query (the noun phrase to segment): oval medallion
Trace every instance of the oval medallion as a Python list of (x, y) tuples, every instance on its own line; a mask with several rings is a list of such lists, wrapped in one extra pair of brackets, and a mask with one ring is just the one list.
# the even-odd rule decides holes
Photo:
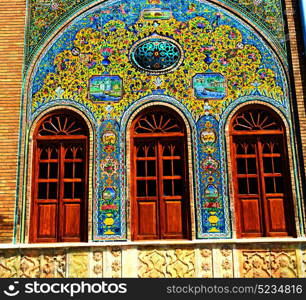
[(157, 74), (164, 73), (168, 72), (173, 70), (179, 66), (183, 60), (182, 50), (180, 45), (175, 41), (169, 38), (164, 37), (156, 35), (154, 35), (136, 43), (131, 49), (130, 54), (130, 58), (133, 64), (138, 68), (144, 71)]

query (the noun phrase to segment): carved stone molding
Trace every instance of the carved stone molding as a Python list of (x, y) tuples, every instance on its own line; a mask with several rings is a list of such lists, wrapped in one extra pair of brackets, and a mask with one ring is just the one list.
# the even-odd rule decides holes
[(271, 277), (270, 258), (270, 252), (268, 251), (243, 251), (241, 252), (240, 261), (240, 271), (241, 277), (248, 278), (267, 278)]
[(212, 250), (210, 249), (199, 249), (198, 266), (197, 265), (198, 271), (197, 277), (206, 278), (212, 278), (213, 276), (213, 269), (212, 262), (213, 264)]
[(306, 250), (304, 249), (302, 253), (302, 261), (303, 265), (302, 266), (303, 278), (306, 278)]
[(233, 249), (226, 247), (220, 247), (222, 248), (217, 248), (213, 249), (213, 263), (214, 273), (213, 273), (215, 278), (233, 278), (234, 276), (233, 254)]
[(141, 278), (165, 278), (166, 276), (166, 268), (167, 260), (165, 251), (154, 249), (147, 249), (145, 250), (139, 250), (138, 259), (139, 259), (139, 263), (138, 276)]
[(19, 277), (20, 261), (20, 256), (16, 251), (12, 250), (5, 250), (0, 252), (0, 278), (14, 278)]
[(38, 251), (36, 250), (30, 250), (24, 252), (21, 258), (20, 265), (20, 274), (19, 274), (21, 278), (39, 278), (40, 276), (40, 256)]
[(289, 250), (267, 249), (267, 251), (261, 250), (242, 250), (240, 254), (240, 270), (242, 277), (257, 278), (267, 278), (271, 277), (276, 278), (294, 278), (298, 277), (297, 261), (296, 250)]
[(68, 259), (69, 265), (68, 271), (69, 269), (69, 278), (84, 278), (89, 277), (89, 253), (84, 251), (69, 253)]
[(195, 276), (195, 253), (194, 249), (184, 248), (179, 249), (140, 249), (138, 258), (139, 260), (139, 265), (138, 276), (142, 278), (186, 278)]
[(55, 278), (65, 278), (69, 276), (66, 276), (67, 262), (67, 255), (64, 249), (60, 249), (58, 252), (57, 250), (53, 258), (54, 262), (55, 272)]
[(94, 278), (102, 278), (103, 276), (103, 250), (101, 249), (98, 250), (92, 249), (91, 256), (91, 277)]
[(271, 265), (272, 277), (275, 278), (294, 278), (298, 277), (297, 266), (297, 262), (296, 251), (294, 250), (291, 251), (289, 250), (285, 251), (272, 251), (270, 257), (271, 261)]
[(55, 261), (53, 251), (43, 251), (40, 257), (40, 277), (43, 278), (53, 278), (55, 275)]

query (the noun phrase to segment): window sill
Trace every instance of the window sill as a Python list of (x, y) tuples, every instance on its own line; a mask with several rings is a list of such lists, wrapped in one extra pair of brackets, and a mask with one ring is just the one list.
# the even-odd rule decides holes
[(245, 239), (212, 239), (190, 240), (179, 240), (147, 241), (101, 241), (97, 242), (75, 243), (55, 243), (33, 244), (0, 244), (0, 250), (5, 249), (31, 249), (54, 248), (74, 248), (103, 247), (131, 247), (158, 246), (162, 247), (169, 246), (200, 246), (217, 245), (222, 244), (223, 246), (230, 245), (235, 245), (252, 244), (256, 245), (261, 244), (282, 244), (280, 245), (291, 244), (306, 243), (306, 237), (292, 238), (285, 237), (287, 238), (251, 238)]

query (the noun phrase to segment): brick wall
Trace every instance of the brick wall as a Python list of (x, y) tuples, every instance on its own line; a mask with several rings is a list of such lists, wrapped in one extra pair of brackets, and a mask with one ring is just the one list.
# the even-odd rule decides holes
[[(306, 165), (306, 113), (305, 109), (306, 97), (306, 67), (305, 58), (302, 57), (303, 45), (303, 40), (300, 19), (300, 13), (298, 5), (298, 0), (286, 0), (286, 7), (288, 26), (289, 40), (291, 51), (293, 74), (294, 85), (296, 94), (296, 105), (294, 108), (296, 113), (298, 114), (300, 131), (301, 136), (297, 140), (302, 151), (303, 160), (304, 168)], [(305, 173), (301, 175), (305, 177)]]
[(22, 73), (24, 41), (24, 29), (26, 9), (26, 0), (0, 0), (0, 204), (0, 242), (11, 242), (13, 234), (13, 226), (15, 205), (16, 183), (17, 161), (19, 122), (22, 77)]

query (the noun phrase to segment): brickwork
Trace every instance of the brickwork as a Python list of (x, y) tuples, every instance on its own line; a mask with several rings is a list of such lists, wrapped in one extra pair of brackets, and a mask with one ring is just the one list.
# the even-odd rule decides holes
[(302, 149), (303, 153), (304, 163), (304, 167), (306, 164), (306, 112), (305, 108), (306, 94), (306, 88), (305, 83), (306, 75), (305, 62), (303, 62), (302, 52), (303, 50), (303, 40), (300, 21), (300, 13), (297, 0), (286, 0), (286, 8), (288, 25), (289, 37), (289, 41), (291, 50), (293, 77), (296, 95), (297, 103), (297, 109), (301, 134)]
[(13, 0), (15, 1), (0, 0), (0, 138), (0, 204), (0, 242), (12, 242), (15, 204), (17, 164), (19, 125), (20, 103), (21, 95), (24, 40), (25, 19), (26, 9), (26, 0)]

